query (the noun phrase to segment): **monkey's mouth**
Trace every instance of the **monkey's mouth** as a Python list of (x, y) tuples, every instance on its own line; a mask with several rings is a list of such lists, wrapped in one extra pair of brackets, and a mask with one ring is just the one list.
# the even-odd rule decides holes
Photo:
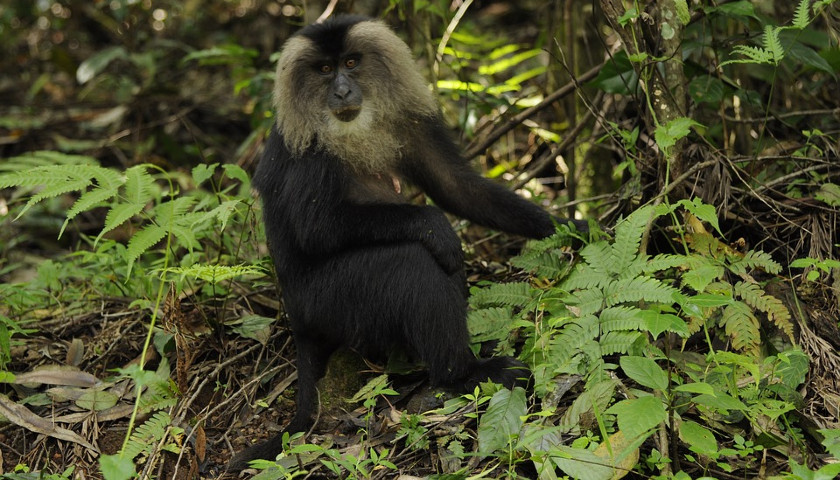
[(332, 110), (332, 114), (341, 121), (345, 122), (349, 122), (355, 119), (359, 114), (362, 108), (355, 106), (348, 106)]

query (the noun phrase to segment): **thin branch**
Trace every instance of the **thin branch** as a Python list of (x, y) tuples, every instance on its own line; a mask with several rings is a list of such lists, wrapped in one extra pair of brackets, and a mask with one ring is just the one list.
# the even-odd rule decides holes
[(546, 97), (543, 101), (536, 105), (527, 109), (512, 117), (489, 134), (478, 144), (469, 148), (464, 154), (465, 158), (470, 159), (474, 157), (482, 152), (504, 135), (533, 115), (541, 111), (572, 92), (581, 84), (595, 78), (602, 68), (606, 65), (607, 60), (599, 65), (589, 70)]

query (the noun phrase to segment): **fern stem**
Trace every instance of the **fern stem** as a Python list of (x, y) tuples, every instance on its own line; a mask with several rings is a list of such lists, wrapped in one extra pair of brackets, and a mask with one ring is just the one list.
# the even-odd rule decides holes
[[(163, 299), (165, 282), (162, 276), (161, 276), (156, 297), (155, 304), (150, 321), (147, 334), (144, 341), (139, 364), (141, 369), (145, 368), (146, 355), (151, 344), (151, 341), (158, 315)], [(123, 444), (120, 450), (120, 455), (122, 455), (129, 441), (131, 433), (134, 427), (139, 410), (142, 391), (142, 384), (135, 379), (135, 382), (137, 391), (133, 409), (130, 417)], [(170, 252), (172, 237), (172, 231), (171, 226), (167, 230), (163, 271), (165, 272), (168, 267), (171, 256)], [(174, 192), (172, 180), (166, 171), (155, 165), (148, 164), (148, 166), (158, 170), (164, 174), (169, 186), (170, 195)], [(170, 206), (171, 211), (170, 214), (174, 217), (174, 202)]]

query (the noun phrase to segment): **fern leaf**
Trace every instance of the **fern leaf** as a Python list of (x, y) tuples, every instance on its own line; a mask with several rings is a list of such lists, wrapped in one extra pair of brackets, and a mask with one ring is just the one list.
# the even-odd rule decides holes
[(98, 165), (97, 161), (92, 157), (79, 155), (73, 155), (52, 151), (36, 151), (34, 152), (28, 152), (22, 155), (5, 159), (0, 165), (0, 171), (12, 172), (13, 171), (23, 171), (23, 173), (31, 175), (32, 170), (36, 168), (43, 167), (53, 168), (58, 166), (67, 165)]
[(645, 206), (638, 209), (628, 216), (625, 220), (618, 223), (615, 228), (615, 240), (609, 253), (608, 262), (608, 271), (618, 274), (628, 267), (631, 263), (639, 254), (639, 248), (642, 234), (653, 214), (654, 210), (652, 206)]
[(468, 329), (471, 335), (473, 343), (485, 342), (492, 340), (501, 340), (506, 339), (510, 331), (510, 326), (513, 320), (513, 313), (511, 308), (507, 307), (494, 307), (490, 308), (470, 311), (467, 316)]
[(126, 276), (130, 276), (133, 264), (141, 255), (156, 244), (167, 235), (167, 230), (155, 224), (148, 224), (143, 228), (132, 236), (129, 241), (124, 256), (128, 265), (128, 270)]
[(609, 332), (602, 336), (599, 342), (601, 352), (601, 356), (617, 354), (624, 354), (628, 353), (643, 334), (640, 332), (615, 331)]
[(580, 289), (586, 289), (605, 286), (610, 282), (611, 278), (606, 272), (598, 271), (587, 264), (578, 264), (565, 281), (561, 284), (560, 288), (569, 292)]
[(616, 307), (604, 308), (599, 317), (600, 328), (602, 333), (624, 330), (641, 330), (646, 327), (639, 308), (630, 306), (620, 306)]
[(58, 236), (60, 238), (71, 220), (81, 213), (93, 209), (116, 195), (118, 191), (118, 186), (111, 188), (99, 187), (84, 193), (78, 198), (67, 212)]
[(633, 259), (629, 265), (618, 274), (618, 278), (630, 278), (638, 276), (647, 270), (647, 268), (650, 258), (648, 254), (639, 254)]
[(152, 198), (152, 191), (154, 184), (154, 179), (148, 172), (145, 165), (138, 165), (128, 168), (125, 172), (125, 199), (127, 203), (146, 205)]
[(537, 291), (529, 284), (525, 282), (511, 282), (513, 283), (495, 284), (489, 287), (478, 290), (472, 293), (470, 300), (471, 305), (476, 306), (502, 306), (525, 307), (531, 304), (537, 295)]
[(167, 228), (177, 223), (184, 225), (190, 225), (179, 221), (189, 212), (191, 207), (195, 204), (197, 198), (190, 196), (181, 196), (171, 200), (161, 203), (155, 207), (153, 214), (156, 222), (163, 227)]
[(614, 272), (611, 268), (609, 262), (609, 255), (612, 248), (606, 241), (598, 241), (585, 246), (580, 252), (581, 257), (584, 259), (585, 263), (597, 272), (607, 275)]
[(141, 453), (150, 451), (166, 434), (166, 430), (172, 422), (171, 417), (165, 411), (159, 411), (139, 426), (136, 429), (131, 435), (122, 453), (125, 458), (134, 459)]
[(735, 301), (724, 309), (722, 314), (721, 323), (734, 348), (741, 351), (757, 355), (760, 342), (759, 322), (753, 314), (750, 308), (743, 302)]
[(574, 293), (573, 296), (577, 301), (576, 305), (579, 311), (579, 316), (593, 315), (604, 307), (605, 297), (604, 293), (598, 288), (592, 288), (583, 290)]
[(784, 56), (784, 50), (781, 44), (779, 37), (780, 28), (769, 25), (765, 26), (764, 39), (764, 46), (771, 56), (771, 62), (777, 66)]
[(782, 301), (771, 295), (764, 293), (760, 286), (754, 283), (739, 282), (734, 285), (734, 292), (748, 305), (754, 309), (765, 313), (770, 321), (774, 323), (780, 330), (784, 331), (789, 338), (793, 340), (793, 325), (791, 322), (791, 316), (789, 311)]
[(810, 17), (809, 12), (810, 8), (810, 0), (800, 0), (794, 15), (793, 23), (793, 27), (801, 30), (806, 28), (810, 22)]
[(654, 273), (673, 268), (682, 267), (686, 266), (688, 260), (684, 255), (659, 254), (646, 262), (645, 267), (642, 273)]
[(765, 64), (773, 64), (773, 57), (770, 52), (762, 48), (751, 46), (738, 45), (733, 48), (733, 54), (739, 54), (747, 58), (727, 60), (720, 65), (722, 66), (734, 63)]
[(105, 219), (105, 225), (96, 238), (94, 243), (96, 243), (107, 233), (126, 222), (135, 215), (139, 214), (145, 206), (145, 203), (141, 204), (129, 203), (121, 203), (123, 204), (114, 205), (109, 211)]
[(599, 335), (598, 326), (598, 321), (596, 317), (589, 315), (569, 322), (564, 325), (558, 335), (551, 341), (551, 354), (549, 358), (554, 360), (556, 354), (558, 358), (570, 358), (586, 343), (596, 341)]
[(88, 165), (56, 165), (34, 168), (29, 170), (0, 174), (0, 188), (45, 186), (59, 185), (74, 179), (89, 178), (93, 176), (92, 167)]
[(559, 279), (567, 276), (571, 270), (572, 266), (570, 259), (561, 251), (557, 249), (551, 249), (544, 251), (529, 251), (511, 259), (511, 263), (521, 269), (532, 272), (541, 277), (552, 279)]
[(663, 283), (659, 280), (649, 277), (640, 276), (630, 279), (621, 279), (613, 282), (606, 287), (604, 291), (606, 305), (611, 306), (626, 302), (638, 302), (642, 301), (669, 304), (673, 303), (678, 290)]
[(772, 259), (771, 255), (762, 251), (749, 250), (743, 257), (736, 259), (736, 257), (729, 257), (730, 264), (729, 269), (734, 273), (738, 275), (744, 275), (748, 273), (746, 269), (752, 269), (759, 268), (771, 274), (777, 274), (781, 272), (782, 268), (780, 264)]
[(118, 187), (109, 188), (103, 187), (98, 187), (86, 192), (81, 195), (66, 213), (66, 221), (65, 223), (71, 220), (81, 213), (92, 209), (98, 206), (102, 203), (110, 199), (116, 195), (118, 191)]
[(190, 252), (194, 251), (200, 245), (196, 237), (194, 230), (180, 225), (171, 225), (169, 227), (173, 236), (177, 239), (179, 246), (186, 248)]
[(85, 179), (77, 179), (75, 180), (69, 180), (64, 182), (52, 184), (48, 186), (32, 197), (30, 199), (25, 206), (17, 216), (16, 219), (21, 216), (33, 206), (43, 200), (61, 195), (70, 192), (84, 190), (89, 184), (91, 180)]

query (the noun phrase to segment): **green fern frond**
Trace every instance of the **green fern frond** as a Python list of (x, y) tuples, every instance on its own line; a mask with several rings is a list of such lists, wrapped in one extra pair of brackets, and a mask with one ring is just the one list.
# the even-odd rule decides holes
[(0, 163), (0, 172), (4, 172), (22, 171), (31, 173), (32, 170), (41, 167), (52, 167), (70, 165), (98, 165), (98, 163), (94, 158), (89, 156), (65, 154), (60, 152), (50, 151), (36, 151), (32, 152), (28, 152), (23, 155), (9, 158)]
[(779, 37), (780, 28), (767, 25), (764, 32), (764, 46), (771, 56), (771, 61), (774, 65), (778, 65), (784, 57), (784, 50), (781, 44)]
[(598, 321), (596, 317), (588, 315), (567, 323), (562, 328), (559, 334), (555, 336), (551, 343), (551, 350), (552, 362), (556, 358), (572, 359), (581, 350), (584, 345), (593, 343), (597, 344), (596, 340), (599, 334), (598, 327)]
[(184, 225), (190, 225), (191, 222), (181, 222), (196, 202), (196, 198), (191, 196), (180, 196), (174, 199), (166, 201), (161, 203), (154, 208), (154, 213), (155, 221), (160, 225), (167, 228), (171, 226), (177, 221)]
[(27, 187), (43, 186), (47, 187), (64, 184), (72, 181), (84, 179), (90, 180), (96, 176), (101, 168), (97, 166), (84, 164), (75, 164), (71, 165), (55, 165), (38, 167), (23, 171), (16, 171), (0, 174), (0, 188)]
[(96, 238), (94, 242), (95, 244), (106, 234), (124, 223), (142, 211), (146, 204), (144, 203), (123, 203), (119, 204), (113, 205), (108, 212), (105, 219), (105, 225)]
[(811, 0), (800, 0), (794, 15), (793, 23), (793, 27), (801, 30), (806, 28), (811, 21), (809, 12)]
[(599, 318), (600, 327), (602, 333), (625, 330), (634, 330), (639, 331), (645, 329), (645, 324), (639, 308), (631, 306), (620, 306), (606, 308), (600, 313)]
[(600, 288), (591, 288), (578, 291), (573, 294), (572, 298), (576, 300), (575, 304), (579, 311), (579, 316), (593, 315), (599, 311), (604, 307), (605, 299), (605, 294)]
[(647, 271), (650, 259), (650, 256), (646, 254), (639, 254), (618, 274), (618, 278), (629, 278), (638, 276)]
[(757, 355), (760, 344), (760, 338), (759, 323), (749, 306), (742, 302), (735, 301), (723, 310), (720, 322), (735, 349), (755, 355)]
[(167, 412), (159, 411), (135, 429), (124, 448), (122, 453), (125, 458), (135, 459), (139, 455), (144, 452), (151, 452), (155, 445), (163, 439), (166, 434), (167, 429), (173, 421)]
[(791, 321), (791, 316), (789, 311), (782, 301), (775, 297), (765, 293), (758, 284), (745, 282), (737, 282), (734, 287), (735, 294), (739, 297), (748, 305), (754, 309), (765, 313), (771, 321), (791, 339), (793, 339), (793, 325)]
[(173, 236), (176, 237), (180, 245), (188, 250), (188, 251), (193, 252), (196, 248), (200, 246), (196, 237), (195, 232), (192, 228), (176, 224), (169, 227)]
[(611, 278), (606, 272), (598, 271), (588, 264), (577, 264), (565, 281), (561, 284), (560, 288), (569, 292), (580, 289), (586, 289), (605, 286), (610, 282)]
[(747, 270), (759, 268), (771, 274), (777, 274), (781, 272), (782, 268), (780, 264), (772, 259), (771, 255), (762, 251), (750, 250), (740, 258), (730, 256), (728, 259), (730, 261), (729, 268), (732, 272), (738, 275), (744, 275), (748, 273)]
[(178, 274), (183, 279), (188, 277), (198, 279), (212, 284), (216, 284), (238, 277), (246, 275), (253, 275), (264, 276), (265, 272), (262, 268), (256, 265), (234, 265), (230, 266), (222, 265), (197, 264), (187, 267), (175, 267), (166, 269), (164, 273)]
[(734, 47), (732, 53), (744, 56), (745, 58), (727, 60), (720, 65), (723, 66), (730, 64), (771, 64), (775, 66), (776, 62), (774, 59), (773, 53), (766, 49), (758, 47), (752, 46), (739, 45)]
[(663, 254), (659, 254), (647, 261), (643, 273), (650, 274), (673, 268), (686, 267), (687, 259), (684, 255)]
[(92, 181), (89, 179), (82, 178), (80, 179), (71, 179), (61, 183), (56, 183), (48, 185), (37, 194), (31, 197), (18, 216), (19, 217), (34, 205), (46, 199), (55, 197), (72, 192), (85, 190)]
[(601, 337), (599, 342), (600, 346), (600, 356), (618, 354), (626, 354), (633, 349), (635, 344), (643, 334), (640, 332), (615, 331), (607, 333)]
[(148, 173), (146, 165), (136, 165), (125, 170), (125, 185), (124, 194), (126, 203), (145, 205), (151, 201), (153, 196), (154, 178)]
[(160, 376), (162, 372), (155, 372), (155, 381), (149, 384), (142, 394), (139, 407), (142, 412), (149, 412), (166, 409), (174, 406), (177, 401), (176, 394), (174, 390), (174, 385), (170, 385), (170, 380), (168, 377), (164, 378)]
[(620, 279), (609, 284), (604, 290), (606, 305), (611, 306), (627, 302), (638, 302), (642, 301), (669, 304), (674, 302), (675, 295), (680, 291), (663, 283), (658, 279), (642, 276), (629, 279)]
[(126, 251), (124, 253), (124, 257), (128, 264), (128, 271), (126, 275), (129, 277), (134, 263), (140, 256), (150, 248), (162, 240), (167, 234), (167, 230), (155, 224), (148, 224), (130, 238)]
[(612, 248), (606, 241), (600, 241), (587, 244), (580, 252), (580, 256), (584, 259), (585, 263), (597, 272), (604, 274), (606, 276), (615, 273), (612, 269), (609, 262), (609, 256)]
[(572, 267), (572, 263), (567, 255), (564, 255), (562, 251), (554, 248), (542, 251), (536, 250), (529, 250), (516, 257), (511, 259), (511, 263), (521, 269), (532, 272), (541, 277), (552, 279), (559, 279), (568, 275)]
[(59, 238), (71, 220), (81, 213), (88, 211), (102, 204), (117, 195), (118, 190), (118, 186), (110, 187), (101, 186), (85, 192), (76, 200), (67, 212), (64, 224), (62, 226)]
[(510, 282), (512, 283), (497, 284), (472, 292), (470, 299), (470, 303), (475, 307), (490, 306), (499, 306), (526, 307), (532, 304), (538, 292), (528, 282)]
[(615, 228), (615, 240), (609, 253), (608, 260), (608, 268), (611, 273), (618, 274), (628, 267), (635, 258), (640, 254), (639, 249), (642, 235), (654, 211), (653, 206), (645, 206), (638, 209), (628, 216), (625, 220), (618, 223)]
[(511, 307), (493, 307), (477, 310), (472, 310), (468, 313), (467, 320), (468, 326), (472, 339), (473, 343), (484, 342), (494, 340), (501, 340), (507, 337), (510, 332), (510, 326), (513, 320), (513, 315)]

